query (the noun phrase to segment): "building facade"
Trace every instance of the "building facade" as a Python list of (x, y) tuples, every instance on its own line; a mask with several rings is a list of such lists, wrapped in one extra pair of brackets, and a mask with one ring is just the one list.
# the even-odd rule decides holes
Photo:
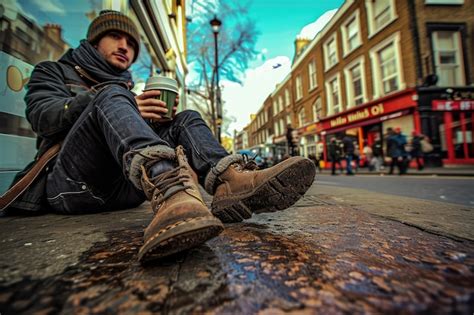
[[(276, 88), (272, 95), (274, 103), (281, 94), (281, 85), (288, 84), (291, 88), (291, 110), (293, 127), (297, 128), (299, 136), (299, 155), (320, 154), (327, 160), (326, 147), (332, 137), (341, 138), (345, 134), (353, 137), (361, 152), (364, 146), (373, 144), (377, 139), (383, 141), (387, 128), (399, 128), (410, 139), (413, 134), (422, 133), (431, 139), (434, 150), (426, 155), (427, 162), (434, 165), (442, 165), (474, 163), (473, 155), (474, 145), (472, 141), (473, 95), (473, 58), (474, 0), (469, 0), (347, 0), (323, 29), (295, 58), (289, 79)], [(274, 129), (274, 144), (278, 145), (284, 138)], [(274, 127), (282, 116), (274, 112)], [(320, 152), (315, 149), (321, 145), (325, 149)]]

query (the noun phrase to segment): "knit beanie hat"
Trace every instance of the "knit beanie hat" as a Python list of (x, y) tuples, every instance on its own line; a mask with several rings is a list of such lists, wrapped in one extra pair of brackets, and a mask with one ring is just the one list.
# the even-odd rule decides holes
[(99, 13), (99, 16), (94, 19), (89, 26), (87, 33), (87, 39), (91, 44), (95, 44), (107, 33), (111, 31), (119, 31), (128, 34), (135, 43), (136, 45), (135, 54), (133, 62), (137, 59), (139, 53), (140, 45), (140, 36), (137, 28), (133, 21), (129, 17), (122, 13), (118, 11), (110, 10), (104, 10)]

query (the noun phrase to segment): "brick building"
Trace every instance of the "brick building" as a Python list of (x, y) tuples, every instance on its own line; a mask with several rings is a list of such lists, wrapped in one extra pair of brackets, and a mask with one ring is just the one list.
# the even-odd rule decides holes
[[(422, 133), (431, 138), (435, 150), (427, 156), (429, 162), (435, 164), (451, 164), (474, 163), (474, 149), (472, 141), (473, 90), (473, 56), (474, 0), (398, 0), (347, 0), (323, 29), (305, 46), (295, 45), (298, 49), (290, 75), (275, 90), (270, 96), (273, 110), (273, 129), (266, 128), (276, 147), (286, 140), (280, 126), (290, 123), (297, 129), (300, 136), (300, 154), (305, 156), (316, 151), (317, 143), (327, 144), (332, 137), (340, 138), (344, 133), (352, 136), (361, 149), (366, 145), (370, 145), (377, 139), (383, 139), (387, 127), (399, 127), (410, 138), (413, 133)], [(263, 143), (261, 135), (252, 145)], [(290, 96), (290, 104), (286, 103), (285, 93)], [(283, 111), (280, 100), (284, 99)], [(325, 144), (323, 154), (326, 159)]]

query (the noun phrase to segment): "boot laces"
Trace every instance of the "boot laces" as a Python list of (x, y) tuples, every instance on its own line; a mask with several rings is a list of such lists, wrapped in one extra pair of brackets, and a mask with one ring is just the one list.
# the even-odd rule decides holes
[(163, 197), (163, 201), (169, 198), (179, 192), (192, 187), (187, 184), (188, 180), (192, 180), (190, 174), (187, 172), (180, 172), (180, 170), (187, 168), (183, 165), (182, 165), (170, 170), (162, 173), (150, 179), (150, 181), (153, 185)]
[(235, 167), (240, 171), (253, 171), (258, 169), (258, 166), (255, 160), (256, 159), (256, 155), (255, 155), (251, 158), (245, 153), (242, 154), (243, 159), (242, 162), (238, 163), (235, 164)]

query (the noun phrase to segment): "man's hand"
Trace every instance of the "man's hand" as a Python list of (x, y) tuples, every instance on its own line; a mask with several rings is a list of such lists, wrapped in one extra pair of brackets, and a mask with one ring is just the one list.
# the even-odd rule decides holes
[[(160, 121), (163, 117), (168, 111), (166, 107), (166, 103), (156, 98), (162, 93), (158, 90), (149, 90), (135, 97), (138, 107), (139, 111), (141, 115), (144, 119), (150, 119), (154, 121)], [(176, 113), (179, 102), (179, 94), (176, 98), (175, 105), (172, 112), (173, 119)]]
[(160, 94), (160, 90), (150, 90), (145, 92), (135, 97), (138, 107), (139, 111), (141, 115), (144, 119), (159, 120), (162, 118), (162, 115), (167, 113), (166, 105), (163, 101), (156, 99)]

